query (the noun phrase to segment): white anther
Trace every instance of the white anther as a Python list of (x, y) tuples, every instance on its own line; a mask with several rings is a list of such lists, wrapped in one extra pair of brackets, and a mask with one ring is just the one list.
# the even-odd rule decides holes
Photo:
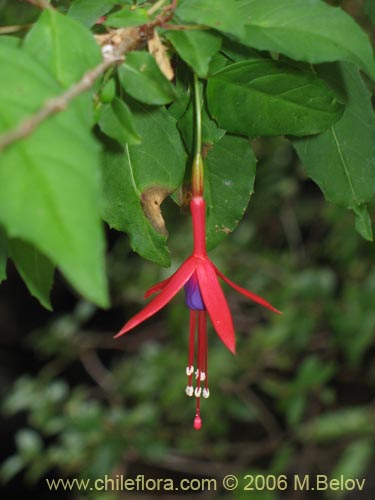
[(196, 386), (195, 391), (194, 393), (195, 397), (199, 398), (201, 395), (202, 389), (201, 387), (197, 387)]
[(187, 367), (186, 368), (186, 374), (187, 376), (191, 376), (192, 375), (194, 371), (194, 367), (193, 366), (189, 366)]
[(190, 397), (193, 396), (194, 390), (193, 386), (187, 386), (185, 390), (186, 395)]
[(210, 393), (208, 388), (204, 388), (203, 391), (203, 398), (207, 399), (209, 397)]
[(198, 369), (195, 371), (195, 377), (197, 380), (199, 376), (199, 372), (200, 373)]
[(200, 380), (203, 381), (206, 379), (206, 375), (205, 372), (201, 372), (200, 375)]
[(109, 44), (105, 44), (107, 45), (103, 45), (102, 50), (101, 48), (102, 56), (105, 58), (113, 55), (113, 49), (114, 49), (113, 45)]

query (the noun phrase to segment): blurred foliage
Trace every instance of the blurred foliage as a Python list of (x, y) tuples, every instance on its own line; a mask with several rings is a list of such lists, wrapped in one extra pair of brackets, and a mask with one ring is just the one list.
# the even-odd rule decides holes
[[(253, 143), (260, 160), (254, 195), (241, 226), (210, 255), (217, 265), (238, 283), (262, 294), (285, 313), (279, 317), (266, 312), (225, 288), (237, 329), (238, 353), (234, 358), (210, 331), (209, 368), (211, 396), (202, 406), (203, 427), (199, 433), (193, 430), (194, 401), (184, 395), (188, 334), (188, 314), (181, 294), (164, 311), (129, 335), (114, 342), (112, 335), (131, 314), (143, 305), (142, 290), (170, 273), (140, 259), (131, 252), (128, 240), (117, 235), (108, 259), (113, 309), (105, 313), (82, 301), (69, 313), (52, 319), (44, 328), (33, 332), (27, 338), (27, 348), (33, 351), (43, 365), (36, 377), (24, 375), (15, 382), (4, 403), (4, 412), (10, 416), (21, 413), (26, 416), (25, 425), (15, 436), (15, 451), (1, 467), (2, 479), (9, 479), (21, 471), (32, 482), (46, 475), (89, 478), (122, 473), (132, 477), (134, 470), (152, 477), (169, 476), (217, 477), (219, 481), (226, 474), (327, 474), (333, 476), (366, 477), (372, 458), (372, 431), (370, 405), (373, 379), (369, 353), (374, 340), (375, 312), (375, 272), (373, 264), (374, 247), (354, 232), (352, 216), (341, 209), (325, 203), (314, 185), (305, 178), (298, 162), (288, 143), (280, 138)], [(174, 268), (190, 252), (190, 220), (171, 201), (163, 205), (170, 236)], [(223, 491), (209, 492), (212, 498), (249, 498), (248, 492), (238, 491), (229, 495)], [(71, 492), (71, 498), (117, 498), (116, 494), (100, 494)], [(253, 493), (251, 499), (274, 500), (280, 497), (274, 492)], [(302, 492), (294, 492), (293, 499), (306, 498)], [(335, 491), (337, 499), (345, 493)]]

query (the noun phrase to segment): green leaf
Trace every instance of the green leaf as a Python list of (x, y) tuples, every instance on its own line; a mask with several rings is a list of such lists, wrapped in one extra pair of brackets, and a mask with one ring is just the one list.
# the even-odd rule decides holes
[(95, 66), (101, 62), (101, 55), (99, 47), (90, 31), (80, 23), (70, 18), (59, 13), (55, 10), (48, 9), (43, 12), (38, 21), (29, 32), (25, 39), (24, 47), (42, 64), (48, 69), (63, 86), (69, 86), (78, 81), (87, 70)]
[(233, 64), (209, 77), (207, 91), (208, 104), (210, 113), (217, 121), (219, 126), (233, 133), (244, 134), (254, 137), (260, 135), (270, 136), (285, 134), (291, 134), (299, 136), (321, 132), (338, 120), (343, 111), (343, 106), (338, 102), (334, 93), (327, 84), (310, 71), (302, 70), (290, 65), (268, 59), (255, 58)]
[(238, 7), (236, 0), (185, 0), (180, 2), (176, 10), (176, 14), (182, 21), (205, 25), (222, 32), (232, 34), (239, 37), (245, 36), (244, 23), (244, 18)]
[(356, 218), (355, 223), (355, 227), (358, 233), (365, 239), (369, 241), (373, 241), (372, 222), (370, 216), (367, 209), (365, 205), (353, 206), (353, 211), (355, 212)]
[(149, 22), (149, 17), (146, 9), (139, 8), (134, 10), (130, 7), (125, 7), (120, 10), (108, 16), (104, 24), (111, 27), (118, 28), (134, 26), (145, 24)]
[(42, 452), (43, 446), (43, 442), (41, 437), (35, 430), (31, 429), (20, 429), (16, 434), (15, 440), (17, 445), (18, 450), (20, 453), (20, 455), (23, 459), (28, 461), (36, 458), (37, 455)]
[(374, 26), (375, 26), (375, 4), (374, 0), (365, 0), (365, 13), (367, 14), (371, 21)]
[(370, 236), (369, 221), (362, 206), (371, 200), (375, 192), (375, 135), (374, 116), (371, 105), (371, 97), (359, 73), (358, 69), (346, 63), (338, 65), (326, 65), (321, 70), (322, 75), (344, 88), (347, 102), (346, 109), (340, 120), (324, 133), (314, 137), (310, 137), (293, 141), (295, 147), (308, 174), (319, 186), (323, 192), (326, 199), (338, 205), (354, 210), (360, 218), (357, 226), (364, 235)]
[(294, 390), (303, 392), (304, 390), (324, 384), (331, 378), (334, 372), (334, 366), (330, 363), (322, 363), (317, 356), (310, 356), (303, 361), (299, 367), (298, 370), (297, 376), (293, 382)]
[(177, 120), (179, 120), (185, 112), (191, 100), (191, 95), (192, 75), (190, 70), (185, 64), (181, 64), (176, 67), (175, 74), (175, 87), (177, 96), (175, 100), (168, 108), (168, 112)]
[(232, 62), (232, 61), (226, 57), (223, 53), (220, 52), (213, 57), (210, 63), (208, 74), (211, 75), (223, 69), (227, 66), (233, 63)]
[[(99, 47), (89, 30), (84, 27), (81, 23), (61, 14), (54, 10), (45, 10), (26, 37), (24, 44), (25, 49), (51, 73), (64, 87), (68, 87), (78, 81), (86, 71), (98, 65), (102, 59)], [(75, 106), (81, 106), (81, 119), (87, 126), (91, 126), (93, 121), (92, 104), (92, 91), (88, 91), (75, 99)]]
[(126, 92), (132, 97), (143, 103), (154, 105), (161, 105), (166, 104), (174, 100), (176, 96), (172, 84), (168, 81), (160, 70), (154, 58), (147, 52), (134, 51), (128, 54), (125, 62), (119, 69), (119, 76), (121, 84)]
[(20, 38), (12, 36), (5, 35), (1, 35), (0, 38), (0, 46), (6, 47), (9, 46), (14, 47), (18, 47), (20, 44)]
[[(189, 152), (193, 150), (194, 132), (194, 100), (190, 98), (189, 94), (186, 95), (188, 104), (184, 113), (178, 120), (177, 125), (183, 138), (187, 151)], [(225, 134), (225, 130), (218, 128), (214, 120), (211, 119), (208, 114), (205, 106), (202, 106), (201, 114), (202, 126), (202, 143), (204, 147), (211, 146), (222, 138)], [(203, 102), (203, 85), (200, 84), (201, 99)]]
[(117, 3), (117, 0), (75, 0), (71, 5), (69, 9), (67, 14), (72, 18), (80, 22), (89, 28), (94, 25), (99, 18), (111, 10), (113, 6)]
[(116, 140), (121, 144), (127, 143), (130, 145), (140, 144), (141, 140), (135, 128), (130, 110), (123, 100), (115, 97), (111, 104), (103, 105), (100, 110), (100, 115), (98, 124), (103, 133)]
[(160, 205), (165, 196), (173, 191), (181, 184), (183, 177), (186, 157), (180, 137), (176, 127), (176, 120), (163, 108), (148, 108), (134, 102), (131, 107), (136, 127), (142, 139), (142, 143), (137, 146), (127, 146), (116, 152), (106, 153), (104, 157), (103, 175), (104, 179), (105, 209), (104, 218), (111, 227), (129, 234), (132, 248), (142, 256), (154, 262), (167, 267), (170, 261), (169, 253), (166, 244), (166, 232), (160, 209)]
[(8, 251), (7, 250), (7, 240), (6, 235), (4, 230), (0, 225), (0, 283), (6, 279), (6, 275), (7, 255)]
[(226, 135), (210, 149), (205, 160), (205, 197), (207, 204), (207, 246), (209, 250), (213, 249), (231, 232), (237, 227), (246, 209), (253, 191), (256, 169), (256, 159), (248, 140), (240, 137), (235, 137)]
[(259, 52), (249, 47), (243, 45), (227, 38), (226, 38), (223, 43), (221, 51), (230, 61), (237, 62), (241, 61), (260, 57)]
[(307, 441), (326, 442), (341, 439), (348, 436), (364, 436), (371, 435), (372, 431), (372, 419), (368, 408), (353, 407), (343, 408), (339, 410), (325, 413), (307, 422), (299, 429), (298, 434), (303, 441)]
[(52, 310), (50, 299), (50, 293), (53, 283), (54, 271), (54, 267), (50, 260), (42, 254), (32, 245), (21, 240), (13, 239), (9, 241), (9, 256), (13, 261), (18, 271), (26, 285), (31, 295), (35, 297), (47, 310)]
[[(360, 481), (364, 475), (365, 476), (373, 460), (373, 443), (372, 439), (363, 439), (352, 442), (348, 445), (335, 466), (330, 475), (330, 477), (339, 479), (342, 475), (348, 478), (359, 478)], [(337, 491), (337, 497), (342, 497), (346, 495), (345, 489), (344, 491)]]
[(207, 75), (210, 63), (213, 56), (220, 50), (221, 42), (221, 38), (213, 32), (207, 31), (190, 30), (182, 31), (177, 31), (171, 30), (166, 33), (166, 37), (172, 44), (182, 59), (191, 66), (194, 72), (201, 78), (205, 78)]
[(239, 37), (240, 42), (260, 50), (267, 50), (282, 53), (293, 59), (313, 63), (318, 63), (336, 61), (345, 61), (354, 63), (367, 72), (375, 80), (375, 64), (372, 48), (368, 37), (352, 18), (340, 8), (330, 6), (320, 0), (309, 0), (308, 5), (305, 0), (251, 0), (238, 0), (238, 6), (246, 25), (246, 37)]
[[(87, 127), (86, 120), (82, 115), (81, 108), (73, 104), (65, 111), (57, 114), (41, 125), (28, 137), (9, 147), (1, 153), (0, 166), (0, 221), (10, 238), (19, 238), (32, 244), (58, 266), (76, 289), (89, 299), (101, 305), (107, 305), (107, 293), (104, 266), (104, 239), (100, 221), (101, 199), (99, 179), (99, 149)], [(0, 51), (0, 64), (3, 74), (0, 90), (0, 132), (13, 128), (27, 117), (39, 110), (48, 99), (62, 93), (63, 89), (27, 51), (9, 48), (5, 51)]]
[(116, 83), (114, 78), (110, 78), (104, 85), (100, 90), (99, 95), (100, 101), (103, 103), (111, 103), (115, 97), (116, 95)]
[(12, 455), (5, 460), (0, 466), (0, 477), (2, 481), (6, 482), (13, 478), (17, 474), (25, 467), (25, 463), (24, 458), (17, 454), (18, 455)]

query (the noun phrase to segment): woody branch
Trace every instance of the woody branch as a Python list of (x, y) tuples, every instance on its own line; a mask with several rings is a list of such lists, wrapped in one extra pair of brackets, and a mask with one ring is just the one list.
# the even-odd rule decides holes
[(47, 119), (53, 115), (66, 109), (70, 102), (78, 96), (91, 88), (98, 77), (105, 73), (110, 67), (115, 66), (125, 60), (125, 54), (142, 46), (146, 41), (152, 37), (155, 27), (162, 25), (171, 19), (176, 3), (173, 1), (170, 5), (166, 6), (158, 16), (151, 22), (137, 27), (120, 29), (108, 34), (96, 36), (96, 40), (102, 47), (103, 61), (95, 67), (86, 72), (79, 81), (74, 84), (61, 94), (46, 101), (43, 106), (32, 115), (26, 118), (14, 128), (0, 136), (0, 151), (11, 145), (15, 142), (28, 136), (41, 124)]

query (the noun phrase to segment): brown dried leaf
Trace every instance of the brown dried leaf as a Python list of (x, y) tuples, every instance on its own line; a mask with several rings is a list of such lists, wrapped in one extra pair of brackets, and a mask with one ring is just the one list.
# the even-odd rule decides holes
[(156, 231), (165, 236), (168, 236), (168, 232), (165, 225), (165, 222), (162, 215), (160, 206), (166, 197), (170, 192), (165, 188), (158, 186), (153, 186), (148, 188), (142, 193), (141, 198), (141, 202), (144, 213), (147, 218)]
[(154, 31), (154, 36), (148, 40), (148, 49), (151, 54), (155, 59), (161, 71), (165, 76), (168, 80), (172, 80), (174, 77), (174, 72), (172, 67), (170, 61), (166, 48), (156, 31)]

